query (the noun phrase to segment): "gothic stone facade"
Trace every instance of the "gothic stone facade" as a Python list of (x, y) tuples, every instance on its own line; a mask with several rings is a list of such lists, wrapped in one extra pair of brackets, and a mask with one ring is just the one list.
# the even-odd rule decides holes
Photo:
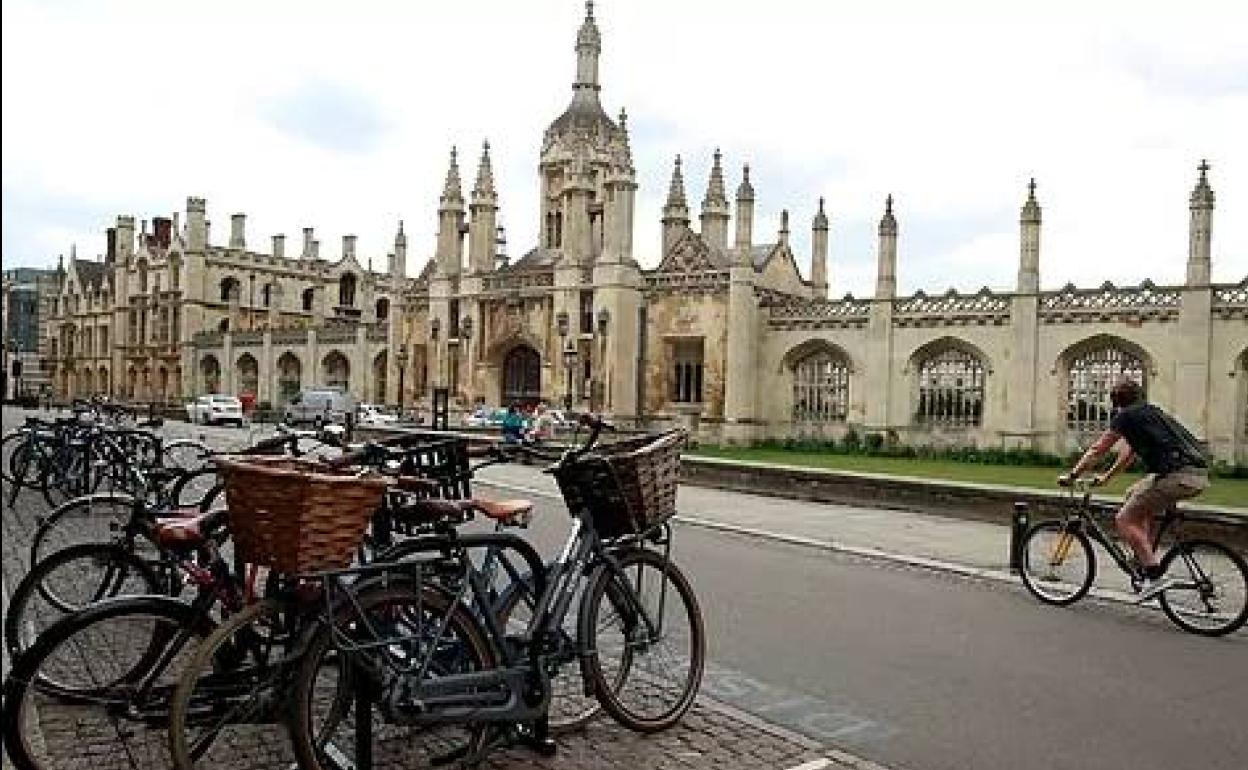
[(432, 387), (447, 386), (459, 404), (565, 400), (640, 424), (693, 423), (704, 440), (728, 442), (797, 435), (836, 437), (848, 430), (891, 432), (911, 444), (971, 444), (1067, 451), (1108, 423), (1108, 387), (1121, 375), (1142, 380), (1151, 398), (1174, 411), (1226, 461), (1248, 462), (1248, 280), (1223, 286), (1210, 283), (1213, 194), (1203, 162), (1192, 196), (1187, 280), (1180, 286), (1039, 289), (1041, 212), (1032, 184), (1021, 211), (1018, 279), (1014, 292), (896, 296), (899, 227), (890, 197), (880, 223), (877, 288), (871, 298), (827, 299), (830, 224), (821, 201), (812, 222), (812, 274), (801, 275), (791, 246), (787, 211), (773, 242), (755, 242), (754, 193), (746, 166), (732, 205), (717, 152), (696, 228), (692, 222), (678, 157), (670, 183), (657, 268), (641, 269), (633, 245), (636, 182), (625, 113), (612, 120), (601, 106), (598, 64), (602, 40), (591, 9), (576, 35), (576, 73), (571, 104), (545, 131), (540, 162), (541, 243), (514, 262), (499, 253), (498, 201), (487, 143), (467, 202), (454, 150), (439, 206), (437, 243), (418, 278), (407, 277), (407, 243), (401, 223), (383, 273), (361, 264), (347, 235), (338, 262), (324, 260), (309, 228), (300, 255), (286, 256), (283, 236), (275, 236), (269, 255), (246, 249), (243, 215), (233, 216), (228, 246), (211, 245), (204, 200), (188, 199), (185, 229), (174, 218), (160, 218), (135, 241), (133, 218), (119, 217), (103, 262), (73, 260), (64, 274), (51, 366), (62, 396), (101, 392), (135, 398), (184, 397), (212, 391), (247, 392), (276, 405), (307, 385), (339, 384), (362, 398), (407, 406), (426, 402)]

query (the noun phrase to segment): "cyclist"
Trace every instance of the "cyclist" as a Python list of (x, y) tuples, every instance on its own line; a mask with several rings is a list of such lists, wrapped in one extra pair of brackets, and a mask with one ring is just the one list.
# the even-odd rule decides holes
[(1206, 456), (1200, 444), (1184, 426), (1160, 408), (1146, 401), (1141, 386), (1132, 380), (1121, 380), (1111, 389), (1111, 401), (1114, 411), (1110, 426), (1085, 453), (1070, 472), (1059, 477), (1059, 484), (1067, 486), (1122, 440), (1117, 459), (1107, 471), (1094, 477), (1093, 486), (1102, 486), (1140, 457), (1147, 474), (1128, 489), (1124, 503), (1115, 518), (1116, 529), (1133, 550), (1140, 564), (1142, 580), (1135, 585), (1141, 602), (1151, 599), (1170, 587), (1172, 582), (1162, 578), (1158, 555), (1153, 551), (1156, 517), (1179, 501), (1197, 496), (1209, 486)]

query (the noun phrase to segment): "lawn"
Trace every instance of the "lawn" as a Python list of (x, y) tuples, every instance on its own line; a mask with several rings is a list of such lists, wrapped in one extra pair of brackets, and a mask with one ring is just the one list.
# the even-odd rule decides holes
[[(1063, 469), (1053, 467), (993, 465), (948, 460), (877, 457), (794, 450), (752, 448), (748, 449), (704, 447), (693, 451), (694, 455), (829, 469), (877, 473), (1056, 490), (1055, 479)], [(1248, 508), (1248, 479), (1214, 478), (1212, 486), (1198, 499), (1204, 503)], [(1101, 493), (1109, 495), (1121, 495), (1138, 476), (1123, 474)]]

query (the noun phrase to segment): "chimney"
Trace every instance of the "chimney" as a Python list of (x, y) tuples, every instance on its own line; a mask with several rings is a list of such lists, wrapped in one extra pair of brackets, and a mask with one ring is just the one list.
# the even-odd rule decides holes
[(303, 246), (302, 257), (305, 259), (309, 259), (313, 258), (313, 227), (305, 227), (303, 230)]
[(166, 250), (171, 246), (172, 232), (172, 220), (165, 217), (157, 217), (153, 219), (155, 243), (161, 248)]
[(310, 257), (312, 259), (319, 259), (319, 240), (311, 240)]
[(228, 248), (241, 250), (245, 249), (245, 225), (246, 215), (241, 213), (231, 215), (231, 234)]
[(272, 256), (277, 259), (281, 259), (284, 258), (284, 246), (285, 236), (282, 234), (272, 235)]
[(357, 236), (353, 235), (344, 235), (342, 242), (342, 255), (344, 259), (350, 258), (355, 259), (355, 249)]

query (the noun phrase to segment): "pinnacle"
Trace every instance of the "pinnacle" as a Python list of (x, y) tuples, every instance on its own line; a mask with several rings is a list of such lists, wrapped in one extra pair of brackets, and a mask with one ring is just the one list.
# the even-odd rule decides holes
[(721, 161), (722, 157), (720, 150), (716, 148), (713, 158), (713, 164), (706, 194), (702, 204), (704, 210), (714, 207), (727, 209), (728, 203), (725, 192)]
[(457, 150), (453, 145), (450, 155), (450, 162), (443, 193), (441, 197), (442, 203), (446, 204), (453, 203), (462, 203), (462, 188), (457, 160)]
[(823, 197), (819, 197), (819, 207), (813, 221), (813, 228), (820, 230), (828, 230), (828, 218), (825, 209), (825, 201)]
[(897, 223), (893, 213), (893, 197), (890, 193), (886, 199), (886, 208), (885, 213), (880, 222), (879, 227), (879, 235), (897, 235)]
[(750, 181), (750, 168), (748, 163), (743, 165), (743, 177), (737, 191), (737, 197), (738, 201), (750, 201), (754, 200), (754, 189)]
[(484, 143), (473, 193), (474, 199), (491, 198), (496, 195), (489, 151), (490, 147), (488, 139)]
[(1033, 177), (1028, 184), (1028, 197), (1022, 209), (1021, 221), (1025, 223), (1032, 223), (1039, 224), (1041, 216), (1041, 210), (1035, 195), (1036, 189), (1036, 183)]
[(669, 188), (669, 194), (666, 206), (668, 208), (687, 208), (687, 201), (685, 195), (683, 178), (681, 170), (681, 159), (678, 154), (675, 159), (674, 168)]
[(1191, 203), (1192, 207), (1212, 209), (1215, 201), (1215, 196), (1208, 180), (1208, 172), (1211, 167), (1207, 160), (1203, 159), (1198, 166), (1199, 176), (1198, 181), (1191, 195)]

